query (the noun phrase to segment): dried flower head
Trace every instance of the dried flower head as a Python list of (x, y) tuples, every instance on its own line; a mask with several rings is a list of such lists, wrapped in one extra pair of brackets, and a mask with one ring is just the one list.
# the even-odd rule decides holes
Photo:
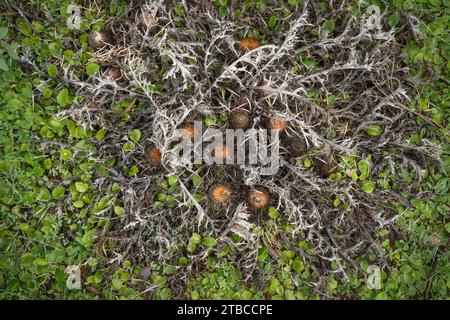
[(287, 139), (286, 144), (286, 148), (293, 157), (297, 157), (301, 156), (306, 153), (307, 149), (307, 145), (304, 139), (296, 136)]
[(271, 118), (267, 119), (266, 125), (267, 129), (272, 130), (279, 132), (283, 131), (286, 127), (287, 126), (287, 122), (284, 120), (282, 119)]
[(117, 67), (110, 67), (103, 74), (105, 78), (115, 81), (119, 80), (122, 76), (121, 69)]
[(240, 44), (239, 48), (243, 51), (249, 51), (257, 48), (261, 45), (259, 40), (253, 38), (245, 37), (247, 38), (243, 38), (240, 42)]
[(430, 245), (433, 247), (439, 247), (441, 243), (442, 239), (440, 235), (436, 234), (433, 234), (430, 238)]
[(181, 130), (183, 130), (183, 135), (187, 135), (191, 140), (194, 140), (195, 134), (195, 128), (193, 123), (187, 123), (181, 126)]
[(214, 184), (210, 190), (209, 192), (209, 196), (214, 202), (221, 203), (227, 203), (231, 197), (232, 193), (231, 189), (228, 185), (224, 184)]
[(269, 203), (270, 198), (268, 193), (262, 190), (260, 190), (254, 189), (249, 192), (248, 198), (248, 202), (251, 207), (257, 209), (261, 209), (267, 206)]
[(229, 153), (227, 146), (225, 144), (217, 146), (214, 150), (214, 155), (217, 160), (223, 161), (228, 157)]
[(251, 125), (251, 121), (250, 116), (248, 112), (243, 110), (235, 110), (237, 111), (232, 111), (230, 114), (230, 124), (232, 128), (237, 129), (246, 129), (250, 127)]
[(158, 166), (161, 165), (162, 161), (162, 155), (161, 151), (157, 148), (156, 147), (152, 147), (149, 152), (149, 154), (150, 162), (154, 165)]
[(317, 160), (318, 164), (317, 163), (317, 168), (319, 173), (322, 177), (326, 178), (333, 174), (337, 172), (338, 166), (332, 156), (331, 156), (325, 161)]
[(155, 25), (156, 25), (157, 21), (157, 18), (153, 15), (149, 13), (143, 12), (140, 19), (140, 24), (141, 28), (146, 29)]
[(104, 46), (106, 44), (110, 42), (110, 36), (108, 32), (106, 31), (94, 31), (89, 34), (89, 43), (92, 47), (96, 48), (100, 48)]

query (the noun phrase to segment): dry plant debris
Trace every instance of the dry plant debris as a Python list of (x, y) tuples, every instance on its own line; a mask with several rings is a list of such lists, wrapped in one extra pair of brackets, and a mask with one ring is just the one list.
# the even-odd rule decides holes
[[(187, 241), (193, 230), (213, 235), (220, 244), (229, 243), (231, 219), (215, 221), (204, 200), (197, 200), (194, 195), (198, 190), (189, 186), (187, 180), (192, 174), (200, 174), (205, 181), (217, 181), (216, 170), (175, 167), (163, 161), (164, 170), (153, 171), (140, 155), (144, 150), (140, 143), (128, 155), (122, 152), (123, 133), (138, 128), (145, 142), (153, 143), (165, 154), (170, 152), (175, 128), (182, 127), (193, 137), (193, 125), (182, 125), (196, 118), (205, 118), (232, 112), (232, 127), (248, 127), (248, 121), (232, 102), (246, 98), (253, 119), (267, 119), (267, 128), (285, 131), (286, 136), (294, 141), (290, 148), (295, 155), (306, 155), (306, 149), (312, 150), (311, 157), (317, 170), (305, 167), (287, 157), (281, 159), (282, 170), (276, 176), (261, 176), (257, 167), (223, 168), (221, 178), (245, 186), (262, 186), (277, 196), (275, 207), (292, 226), (291, 242), (306, 241), (312, 244), (312, 252), (320, 256), (322, 273), (329, 269), (331, 263), (339, 264), (365, 254), (374, 244), (372, 236), (378, 229), (393, 222), (399, 214), (388, 204), (393, 196), (379, 189), (367, 194), (354, 182), (344, 179), (329, 179), (337, 170), (340, 157), (355, 155), (359, 159), (371, 158), (372, 172), (382, 170), (396, 159), (401, 159), (404, 166), (416, 168), (419, 179), (426, 162), (439, 159), (440, 147), (430, 142), (420, 148), (404, 140), (405, 134), (420, 130), (406, 106), (411, 100), (409, 93), (420, 83), (402, 64), (402, 53), (394, 32), (383, 19), (380, 26), (374, 26), (344, 10), (331, 13), (343, 23), (332, 32), (319, 27), (325, 18), (316, 14), (313, 1), (307, 1), (261, 44), (257, 39), (240, 38), (240, 32), (249, 28), (265, 29), (258, 15), (244, 20), (229, 20), (219, 17), (213, 5), (205, 1), (193, 1), (183, 6), (185, 13), (182, 26), (177, 26), (173, 19), (177, 14), (168, 3), (161, 1), (133, 5), (123, 18), (111, 21), (102, 33), (94, 32), (90, 38), (97, 50), (91, 60), (98, 65), (117, 65), (128, 83), (121, 85), (107, 80), (107, 74), (80, 79), (73, 74), (67, 74), (67, 82), (78, 89), (77, 94), (91, 98), (62, 112), (60, 116), (69, 117), (91, 128), (106, 128), (110, 135), (97, 146), (104, 154), (118, 157), (117, 169), (107, 178), (95, 184), (99, 190), (109, 181), (120, 181), (125, 213), (120, 219), (116, 219), (107, 233), (109, 241), (120, 240), (124, 247), (120, 257), (129, 256), (140, 261), (164, 260), (172, 252), (171, 247), (178, 247)], [(181, 188), (173, 206), (155, 209), (146, 199), (160, 192), (156, 182), (169, 175), (177, 175)], [(129, 120), (118, 123), (108, 111), (113, 103), (135, 99), (138, 109), (128, 112)], [(252, 238), (242, 237), (239, 249), (247, 252), (238, 263), (243, 269), (256, 261), (248, 258), (259, 245)], [(269, 195), (261, 191), (250, 191), (248, 206), (260, 209), (268, 205)], [(212, 191), (212, 199), (224, 203), (230, 195), (218, 187)], [(134, 165), (141, 169), (135, 178), (121, 173), (120, 168)], [(149, 155), (153, 163), (160, 163), (161, 155), (153, 148)], [(316, 65), (299, 64), (299, 57), (314, 59)], [(192, 268), (198, 268), (204, 256), (199, 255), (192, 262)], [(341, 199), (347, 206), (335, 206), (332, 199)], [(233, 207), (247, 205), (243, 199)], [(247, 51), (236, 51), (236, 43)], [(358, 217), (357, 212), (363, 212), (363, 221)], [(266, 10), (260, 15), (269, 15), (271, 9)], [(111, 252), (111, 261), (119, 258)], [(345, 268), (337, 270), (345, 276)], [(247, 216), (240, 220), (247, 223)]]

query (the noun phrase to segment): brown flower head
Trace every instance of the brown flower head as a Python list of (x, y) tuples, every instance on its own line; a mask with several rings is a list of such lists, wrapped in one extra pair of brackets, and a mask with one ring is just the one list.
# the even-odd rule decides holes
[(261, 45), (259, 40), (253, 38), (245, 37), (240, 41), (240, 45), (239, 48), (243, 51), (249, 51), (257, 48)]
[(267, 118), (267, 123), (266, 125), (267, 129), (272, 130), (276, 130), (277, 132), (281, 132), (286, 128), (287, 124), (288, 123), (284, 120), (283, 119), (269, 118), (268, 120)]
[(96, 48), (100, 48), (104, 46), (106, 44), (110, 42), (110, 36), (108, 32), (106, 31), (94, 31), (89, 34), (89, 43), (92, 47)]
[(228, 150), (227, 146), (225, 144), (217, 146), (214, 150), (214, 155), (218, 160), (225, 161), (229, 153)]
[(104, 73), (104, 77), (108, 79), (116, 81), (120, 79), (122, 75), (121, 72), (120, 68), (114, 67), (109, 67)]
[(267, 206), (269, 203), (270, 198), (268, 193), (262, 190), (260, 190), (254, 189), (249, 192), (248, 198), (248, 202), (251, 207), (257, 209), (261, 209)]
[(158, 166), (161, 165), (162, 161), (162, 155), (161, 151), (157, 148), (153, 146), (150, 150), (149, 153), (150, 162), (154, 165)]
[(306, 153), (307, 149), (307, 145), (304, 139), (299, 137), (294, 136), (294, 137), (289, 138), (287, 141), (287, 145), (286, 147), (289, 152), (292, 156), (297, 157), (301, 156)]
[(189, 136), (188, 137), (192, 140), (194, 140), (195, 134), (196, 134), (194, 124), (192, 123), (187, 123), (181, 126), (181, 130), (183, 130), (183, 135)]
[(144, 13), (146, 12), (142, 13), (140, 20), (140, 25), (144, 30), (157, 24), (157, 18), (151, 14), (149, 13)]
[(219, 203), (226, 203), (230, 200), (232, 193), (231, 189), (228, 185), (224, 184), (214, 184), (210, 190), (209, 195), (209, 196), (214, 202)]
[(248, 112), (243, 110), (235, 110), (237, 111), (232, 111), (230, 114), (230, 124), (232, 128), (237, 129), (246, 129), (250, 127), (251, 125), (251, 121), (250, 116)]

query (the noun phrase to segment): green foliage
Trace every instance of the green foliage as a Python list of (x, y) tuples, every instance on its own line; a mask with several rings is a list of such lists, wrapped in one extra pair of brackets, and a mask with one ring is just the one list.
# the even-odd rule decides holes
[[(68, 265), (86, 265), (91, 275), (82, 280), (101, 291), (102, 273), (96, 269), (98, 265), (105, 263), (104, 258), (91, 258), (98, 231), (105, 222), (100, 219), (88, 219), (90, 210), (95, 211), (100, 205), (85, 209), (94, 197), (89, 190), (91, 178), (97, 175), (96, 168), (90, 157), (95, 151), (89, 141), (91, 132), (67, 119), (55, 119), (55, 113), (71, 104), (75, 96), (58, 78), (62, 66), (82, 66), (85, 56), (74, 60), (69, 58), (70, 52), (65, 52), (67, 58), (63, 60), (62, 39), (70, 38), (79, 43), (79, 33), (62, 28), (65, 18), (61, 5), (71, 5), (70, 1), (46, 1), (45, 5), (32, 3), (27, 9), (41, 12), (52, 19), (29, 21), (11, 16), (0, 16), (0, 102), (2, 106), (0, 126), (0, 212), (0, 298), (47, 298), (90, 299), (95, 297), (84, 290), (69, 290), (66, 285), (67, 275), (65, 271)], [(18, 60), (28, 53), (32, 52), (34, 66), (23, 68)], [(49, 148), (41, 148), (43, 141), (53, 141)], [(89, 73), (94, 71), (93, 65), (87, 67)], [(0, 3), (0, 10), (5, 13), (4, 6)], [(59, 206), (61, 214), (56, 213)]]
[(94, 75), (100, 68), (101, 67), (97, 64), (95, 63), (91, 63), (86, 66), (86, 74), (89, 76)]
[(366, 133), (370, 136), (379, 136), (383, 131), (381, 126), (377, 125), (370, 125), (366, 127)]

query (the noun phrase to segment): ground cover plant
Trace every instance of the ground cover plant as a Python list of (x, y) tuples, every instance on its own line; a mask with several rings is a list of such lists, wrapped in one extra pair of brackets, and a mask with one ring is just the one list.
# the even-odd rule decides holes
[[(0, 298), (8, 299), (447, 299), (449, 287), (449, 148), (448, 141), (449, 3), (438, 0), (351, 1), (65, 1), (3, 1), (0, 5), (0, 127)], [(193, 122), (201, 120), (205, 129), (277, 129), (280, 137), (280, 169), (273, 175), (262, 175), (263, 165), (213, 165), (172, 162), (177, 129), (189, 137), (197, 134)], [(80, 275), (80, 286), (69, 286), (72, 275)], [(224, 147), (215, 150), (215, 155), (224, 157), (229, 150)]]

